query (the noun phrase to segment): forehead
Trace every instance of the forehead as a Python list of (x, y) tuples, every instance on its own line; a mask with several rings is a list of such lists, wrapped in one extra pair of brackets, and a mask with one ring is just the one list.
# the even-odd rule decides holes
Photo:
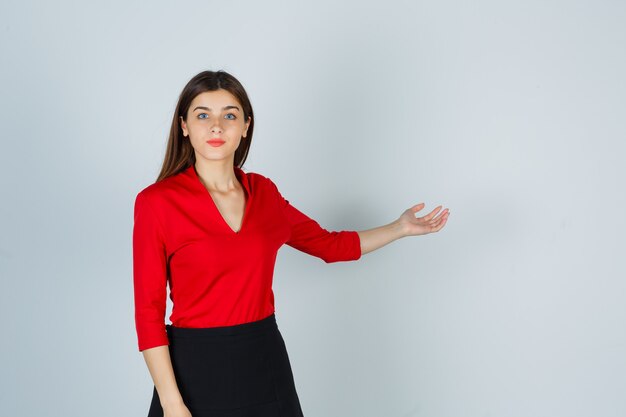
[(194, 107), (199, 105), (211, 108), (214, 111), (219, 111), (223, 107), (230, 105), (234, 105), (241, 108), (241, 105), (234, 95), (223, 89), (219, 89), (219, 90), (203, 92), (198, 95), (192, 100), (190, 108), (193, 109)]

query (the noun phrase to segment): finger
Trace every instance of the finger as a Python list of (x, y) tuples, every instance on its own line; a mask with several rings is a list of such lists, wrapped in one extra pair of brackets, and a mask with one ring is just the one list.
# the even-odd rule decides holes
[(439, 219), (437, 227), (437, 231), (438, 231), (446, 224), (448, 217), (448, 212)]
[(431, 220), (431, 223), (436, 226), (447, 217), (448, 214), (447, 209), (446, 209), (436, 217), (435, 218)]
[(442, 213), (438, 216), (438, 220), (443, 220), (447, 219), (447, 218), (449, 214), (449, 210), (447, 209), (445, 209), (445, 210), (441, 212)]
[(437, 215), (437, 219), (441, 219), (445, 217), (447, 217), (447, 216), (449, 212), (447, 208), (446, 209), (442, 211), (439, 215), (438, 217)]
[(424, 205), (424, 203), (419, 203), (409, 208), (408, 211), (409, 211), (414, 215), (418, 212), (423, 209)]
[(423, 217), (424, 220), (431, 220), (435, 215), (441, 208), (443, 206), (439, 205), (441, 206), (438, 206), (432, 211), (430, 213)]
[(449, 210), (447, 208), (442, 211), (441, 212), (437, 218), (438, 219), (442, 218), (443, 216), (447, 216), (449, 212)]

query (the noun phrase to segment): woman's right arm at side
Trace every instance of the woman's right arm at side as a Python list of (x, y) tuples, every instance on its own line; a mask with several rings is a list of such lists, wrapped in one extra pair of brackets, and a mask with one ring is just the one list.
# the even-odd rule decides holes
[(184, 408), (184, 403), (176, 382), (169, 351), (169, 347), (165, 345), (160, 346), (148, 349), (142, 351), (144, 358), (156, 388), (160, 401), (162, 407), (166, 413), (173, 412), (177, 409)]
[(167, 280), (167, 264), (165, 232), (154, 210), (147, 201), (145, 194), (139, 193), (135, 201), (133, 237), (133, 264), (134, 286), (135, 317), (138, 340), (138, 350), (142, 352), (156, 389), (164, 412), (164, 417), (192, 417), (184, 403), (176, 382), (169, 350), (169, 342), (165, 324)]

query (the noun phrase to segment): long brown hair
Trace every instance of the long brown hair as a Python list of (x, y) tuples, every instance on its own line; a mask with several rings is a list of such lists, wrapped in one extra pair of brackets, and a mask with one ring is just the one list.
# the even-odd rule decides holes
[(242, 139), (240, 144), (234, 155), (234, 165), (241, 168), (247, 157), (253, 136), (254, 124), (253, 110), (247, 94), (241, 83), (235, 77), (223, 70), (216, 71), (202, 71), (190, 80), (181, 92), (173, 117), (163, 163), (157, 182), (182, 171), (195, 163), (195, 153), (190, 141), (183, 136), (180, 117), (187, 121), (187, 113), (193, 99), (198, 95), (204, 92), (222, 89), (226, 90), (236, 97), (242, 106), (244, 122), (251, 116), (250, 124), (248, 128), (246, 137)]

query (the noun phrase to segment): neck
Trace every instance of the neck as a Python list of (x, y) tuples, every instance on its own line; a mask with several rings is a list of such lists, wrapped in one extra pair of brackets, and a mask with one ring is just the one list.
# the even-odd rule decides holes
[(232, 161), (222, 162), (223, 161), (202, 162), (197, 160), (194, 165), (194, 168), (200, 180), (207, 189), (212, 191), (225, 192), (231, 191), (239, 187), (238, 181)]

